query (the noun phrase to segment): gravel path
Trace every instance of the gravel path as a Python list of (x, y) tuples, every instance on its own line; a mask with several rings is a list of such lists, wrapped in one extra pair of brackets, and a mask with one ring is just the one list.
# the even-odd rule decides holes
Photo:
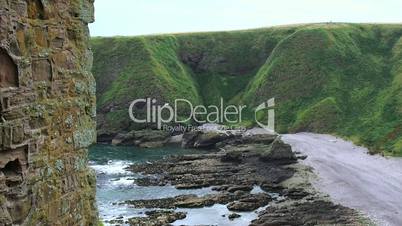
[(330, 195), (334, 201), (348, 207), (357, 209), (363, 212), (376, 222), (380, 226), (402, 226), (402, 158), (386, 158), (379, 156), (372, 156), (367, 154), (367, 149), (353, 145), (352, 143), (329, 135), (322, 135), (307, 133), (299, 133), (301, 134), (283, 135), (283, 139), (293, 147), (295, 151), (299, 151), (308, 156), (304, 163), (314, 168), (319, 178), (314, 185), (320, 190)]

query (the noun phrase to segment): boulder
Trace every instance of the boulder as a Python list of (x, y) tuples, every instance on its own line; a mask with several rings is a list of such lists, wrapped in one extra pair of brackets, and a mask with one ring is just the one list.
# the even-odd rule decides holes
[(231, 137), (223, 133), (215, 132), (206, 132), (208, 133), (203, 133), (199, 135), (194, 145), (195, 148), (206, 148), (215, 147), (216, 144), (225, 140)]
[(261, 159), (264, 161), (280, 160), (293, 161), (297, 161), (297, 159), (295, 155), (292, 150), (291, 146), (288, 144), (284, 143), (280, 137), (277, 137), (265, 152), (261, 155)]
[(183, 140), (183, 134), (179, 134), (181, 135), (176, 135), (169, 138), (168, 143), (171, 144), (181, 144)]
[(125, 138), (125, 134), (119, 134), (117, 135), (112, 139), (111, 144), (117, 146), (121, 145), (124, 142)]
[(182, 145), (180, 145), (184, 148), (190, 148), (194, 147), (194, 143), (195, 143), (198, 137), (201, 133), (200, 131), (191, 131), (184, 133), (184, 134), (182, 138)]
[(261, 207), (267, 206), (269, 202), (273, 200), (271, 198), (268, 194), (262, 193), (259, 194), (251, 195), (249, 197), (241, 199), (237, 201), (229, 203), (227, 206), (228, 209), (232, 211), (245, 212), (253, 211)]
[(236, 213), (231, 213), (228, 217), (229, 220), (233, 220), (237, 218), (240, 218), (242, 216)]
[(185, 133), (183, 136), (182, 143), (182, 147), (185, 148), (205, 148), (203, 149), (215, 148), (217, 143), (219, 143), (226, 140), (230, 138), (231, 136), (224, 133), (213, 131), (208, 131), (204, 132), (198, 131), (192, 131)]

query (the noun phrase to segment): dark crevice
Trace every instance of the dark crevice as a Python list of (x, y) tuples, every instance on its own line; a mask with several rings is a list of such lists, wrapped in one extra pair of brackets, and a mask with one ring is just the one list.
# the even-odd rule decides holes
[(5, 167), (1, 169), (6, 179), (6, 183), (7, 187), (15, 187), (21, 184), (22, 182), (22, 168), (19, 159), (16, 159), (16, 160), (8, 162), (5, 166)]
[(31, 19), (37, 19), (44, 20), (45, 18), (44, 7), (41, 1), (42, 0), (27, 0), (28, 8), (28, 17)]
[(12, 59), (5, 50), (1, 49), (0, 50), (0, 66), (1, 64), (0, 71), (0, 88), (18, 87), (18, 71), (17, 66)]

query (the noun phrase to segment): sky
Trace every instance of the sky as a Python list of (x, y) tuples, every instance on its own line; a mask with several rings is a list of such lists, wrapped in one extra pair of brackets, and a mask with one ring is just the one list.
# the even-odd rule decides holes
[(91, 36), (130, 36), (156, 34), (230, 30), (248, 29), (280, 25), (306, 23), (325, 22), (381, 23), (402, 23), (402, 0), (274, 0), (156, 0), (95, 0), (95, 23), (90, 24)]

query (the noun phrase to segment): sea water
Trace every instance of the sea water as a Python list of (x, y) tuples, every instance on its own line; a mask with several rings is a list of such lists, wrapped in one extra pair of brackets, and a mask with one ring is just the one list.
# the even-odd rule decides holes
[[(208, 194), (214, 193), (211, 188), (193, 189), (187, 190), (179, 190), (172, 186), (139, 186), (135, 184), (134, 180), (143, 176), (143, 175), (131, 172), (125, 169), (129, 166), (136, 163), (145, 163), (149, 161), (158, 160), (165, 158), (170, 155), (201, 154), (207, 151), (183, 149), (179, 147), (167, 147), (150, 149), (146, 149), (135, 147), (120, 147), (99, 144), (91, 147), (89, 152), (90, 166), (96, 171), (97, 177), (97, 192), (96, 196), (100, 217), (103, 221), (107, 221), (119, 218), (120, 219), (126, 220), (132, 217), (142, 217), (147, 209), (142, 209), (132, 208), (128, 205), (124, 205), (118, 204), (128, 200), (134, 200), (155, 199), (173, 197), (180, 195), (191, 194), (202, 196)], [(176, 211), (188, 212), (185, 219), (174, 222), (173, 225), (198, 225), (202, 224), (207, 225), (248, 225), (253, 219), (257, 218), (257, 212), (239, 213), (243, 217), (230, 221), (227, 216), (231, 213), (224, 205), (217, 204), (211, 207), (191, 209), (177, 209)], [(106, 223), (105, 225), (111, 225)]]

